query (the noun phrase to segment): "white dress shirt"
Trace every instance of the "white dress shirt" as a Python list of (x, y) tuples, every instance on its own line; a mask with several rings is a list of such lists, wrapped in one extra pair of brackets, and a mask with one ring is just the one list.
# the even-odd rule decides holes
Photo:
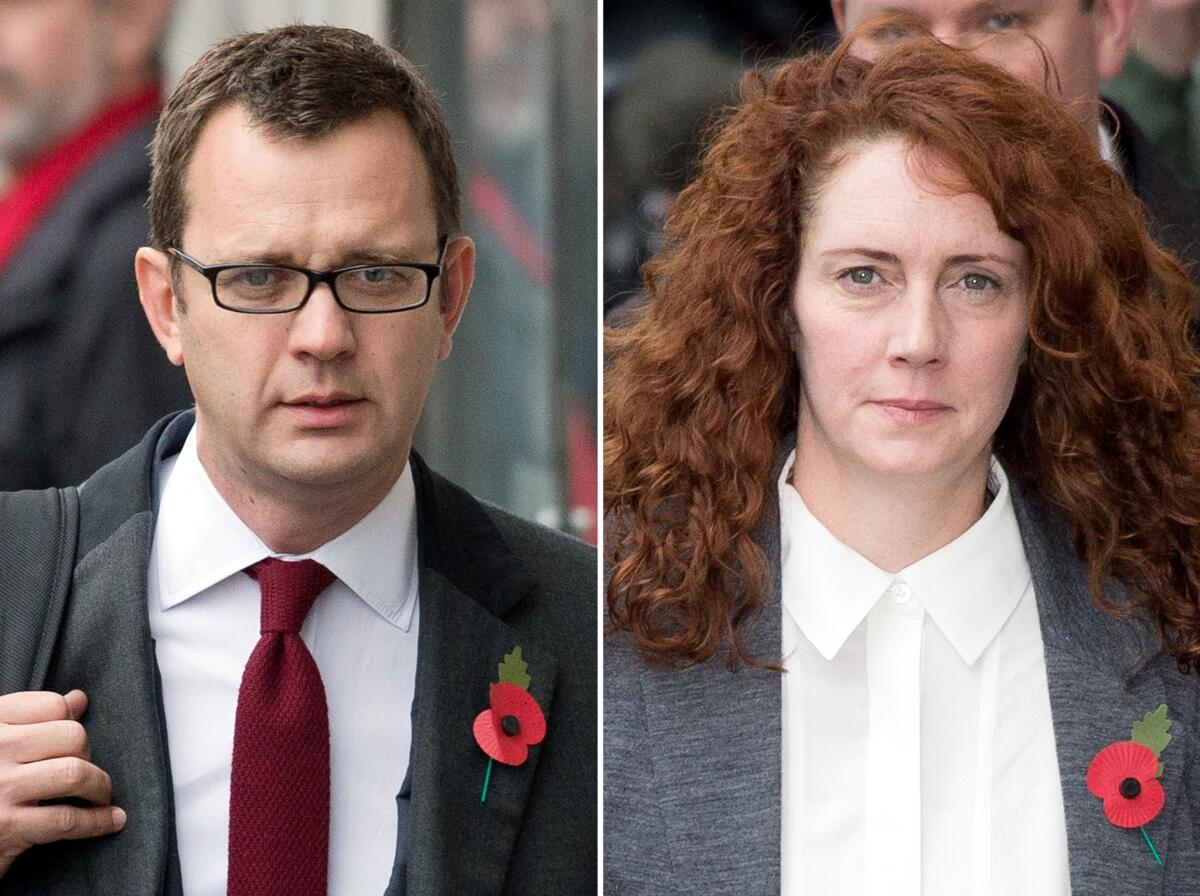
[(993, 460), (990, 477), (994, 498), (982, 517), (956, 540), (894, 575), (880, 569), (833, 536), (811, 513), (790, 481), (792, 458), (779, 481), (783, 605), (782, 896), (915, 896), (919, 894), (1057, 896), (1069, 893), (1066, 829), (1037, 606), (1005, 474)]
[(214, 486), (199, 460), (194, 427), (178, 456), (165, 460), (157, 485), (159, 508), (148, 574), (148, 611), (161, 676), (175, 803), (176, 831), (184, 889), (187, 896), (217, 896), (226, 892), (231, 759), (238, 690), (245, 665), (260, 636), (260, 595), (258, 585), (242, 570), (267, 556), (318, 560), (338, 578), (316, 601), (300, 633), (321, 671), (328, 704), (331, 739), (331, 804), (328, 893), (332, 896), (369, 896), (385, 892), (394, 861), (397, 829), (396, 797), (407, 771), (417, 653), (417, 553), (414, 482), (409, 466), (383, 501), (351, 529), (307, 555), (275, 555), (234, 513)]

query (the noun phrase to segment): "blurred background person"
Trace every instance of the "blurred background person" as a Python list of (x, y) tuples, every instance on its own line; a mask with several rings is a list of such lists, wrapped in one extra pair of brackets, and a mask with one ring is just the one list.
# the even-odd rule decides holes
[(828, 6), (798, 13), (796, 5), (766, 0), (735, 2), (728, 0), (652, 0), (646, 3), (605, 3), (604, 86), (604, 299), (607, 322), (618, 325), (638, 310), (643, 300), (639, 267), (662, 246), (664, 223), (680, 190), (695, 175), (695, 164), (705, 127), (717, 112), (735, 101), (738, 81), (747, 63), (784, 55), (797, 44), (827, 41), (834, 32)]
[(1132, 49), (1120, 74), (1104, 85), (1104, 93), (1125, 108), (1155, 146), (1160, 155), (1179, 174), (1195, 184), (1200, 184), (1200, 39), (1200, 2), (1196, 0), (1141, 0), (1136, 13)]
[[(1146, 209), (1152, 235), (1183, 260), (1194, 282), (1200, 282), (1200, 192), (1186, 184), (1159, 158), (1154, 146), (1125, 109), (1100, 95), (1101, 82), (1116, 75), (1124, 65), (1134, 27), (1134, 15), (1138, 0), (1041, 0), (1037, 3), (965, 0), (831, 0), (835, 22), (843, 32), (875, 12), (911, 13), (941, 41), (967, 50), (1054, 96), (1096, 142), (1104, 159), (1121, 171)], [(1049, 74), (1044, 67), (1045, 55), (1053, 65)], [(1026, 39), (1034, 37), (1040, 46)]]
[(159, 49), (167, 23), (168, 0), (16, 0), (0, 4), (0, 489), (17, 489), (76, 483), (136, 442), (150, 422), (191, 402), (184, 376), (165, 361), (139, 311), (132, 262), (134, 251), (146, 242), (148, 225), (144, 205), (150, 172), (146, 151), (160, 101)]

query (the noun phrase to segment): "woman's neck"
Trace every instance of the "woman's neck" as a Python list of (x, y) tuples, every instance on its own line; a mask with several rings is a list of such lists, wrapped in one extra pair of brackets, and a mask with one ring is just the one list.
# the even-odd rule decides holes
[(825, 452), (808, 450), (798, 442), (795, 467), (790, 480), (810, 511), (836, 538), (885, 571), (898, 572), (956, 539), (980, 519), (985, 508), (989, 453), (985, 453), (963, 470), (924, 476), (889, 476), (848, 464), (839, 464)]

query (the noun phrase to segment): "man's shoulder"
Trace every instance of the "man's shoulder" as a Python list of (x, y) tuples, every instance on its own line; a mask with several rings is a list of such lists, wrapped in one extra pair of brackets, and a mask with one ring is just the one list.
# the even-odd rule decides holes
[(1200, 190), (1180, 178), (1159, 158), (1151, 142), (1128, 114), (1118, 104), (1107, 102), (1117, 123), (1116, 137), (1130, 184), (1148, 212), (1151, 232), (1156, 240), (1179, 257), (1189, 269), (1194, 281), (1200, 281), (1200, 216), (1196, 211), (1200, 206)]
[(596, 574), (596, 551), (594, 547), (571, 536), (525, 519), (473, 495), (465, 489), (432, 469), (414, 452), (414, 472), (417, 478), (419, 503), (424, 502), (425, 520), (422, 532), (442, 540), (453, 539), (466, 554), (476, 550), (489, 550), (489, 542), (494, 538), (540, 581), (572, 586), (590, 582), (593, 588)]
[(478, 498), (432, 470), (414, 453), (414, 473), (417, 486), (419, 530), (424, 563), (454, 581), (461, 591), (515, 627), (543, 633), (567, 649), (580, 649), (586, 642), (594, 645), (596, 609), (597, 555), (594, 547), (570, 536), (522, 518)]
[(491, 519), (514, 553), (533, 569), (544, 573), (543, 579), (573, 581), (586, 580), (595, 583), (597, 554), (595, 547), (571, 536), (537, 523), (531, 522), (485, 501), (476, 499), (483, 510)]

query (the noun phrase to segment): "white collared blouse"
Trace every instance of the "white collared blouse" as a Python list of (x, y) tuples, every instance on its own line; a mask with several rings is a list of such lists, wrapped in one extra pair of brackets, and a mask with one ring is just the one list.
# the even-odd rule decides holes
[(1037, 605), (1004, 471), (993, 459), (989, 479), (994, 498), (982, 517), (956, 540), (894, 575), (883, 571), (837, 539), (813, 515), (790, 482), (794, 453), (780, 476), (783, 683), (782, 742), (782, 896), (916, 896), (920, 894), (1058, 896), (1069, 893), (1066, 828)]

